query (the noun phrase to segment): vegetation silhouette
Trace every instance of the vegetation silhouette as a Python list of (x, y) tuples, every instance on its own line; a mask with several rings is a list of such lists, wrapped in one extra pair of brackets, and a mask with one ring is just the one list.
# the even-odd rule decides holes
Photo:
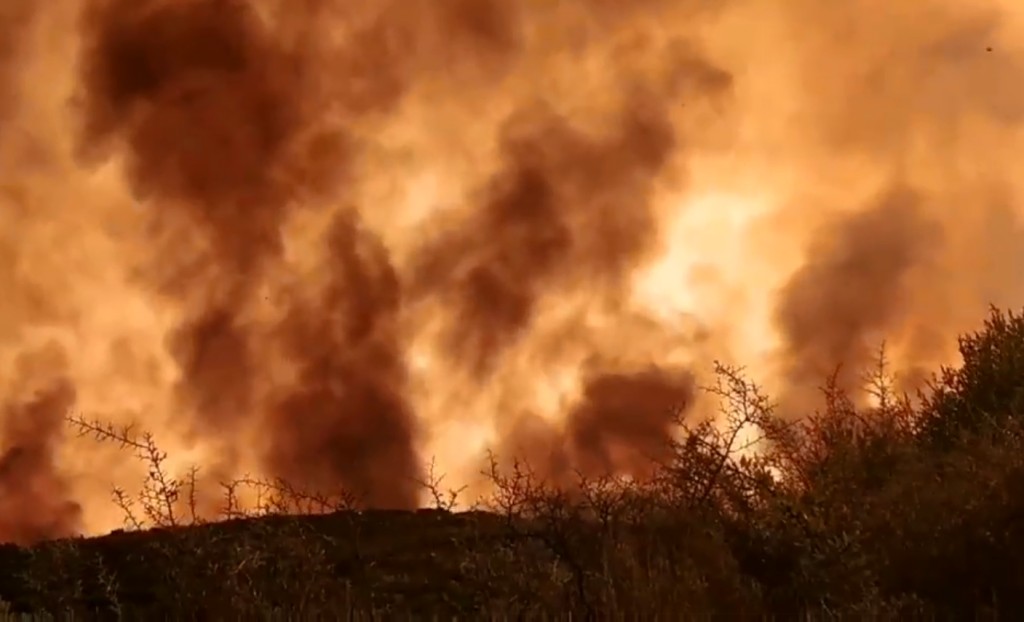
[[(417, 511), (361, 510), (351, 494), (313, 494), (281, 481), (246, 479), (224, 483), (224, 521), (204, 524), (195, 517), (195, 476), (181, 481), (166, 476), (165, 455), (150, 436), (72, 416), (67, 422), (82, 433), (122, 444), (151, 467), (139, 497), (114, 489), (114, 499), (125, 513), (126, 529), (104, 537), (43, 542), (32, 547), (0, 546), (0, 595), (9, 613), (96, 616), (367, 618), (381, 616), (581, 616), (586, 619), (640, 617), (824, 619), (993, 618), (1024, 609), (1024, 497), (1024, 315), (993, 308), (981, 330), (959, 338), (962, 365), (939, 370), (928, 389), (914, 396), (898, 393), (881, 347), (874, 368), (863, 375), (866, 401), (825, 378), (823, 409), (801, 418), (782, 412), (741, 369), (717, 365), (717, 383), (705, 389), (723, 399), (721, 420), (694, 424), (677, 417), (678, 436), (648, 479), (580, 475), (572, 484), (546, 482), (527, 463), (490, 460), (486, 471), (495, 491), (470, 511), (454, 511), (460, 490), (447, 490), (433, 468), (424, 482), (436, 507)], [(259, 501), (245, 508), (238, 491), (248, 488)]]

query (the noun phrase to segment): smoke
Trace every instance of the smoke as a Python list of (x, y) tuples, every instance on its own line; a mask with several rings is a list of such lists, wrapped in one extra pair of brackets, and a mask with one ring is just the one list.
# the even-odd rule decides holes
[[(905, 14), (896, 10), (876, 10), (875, 2), (859, 2), (823, 11), (807, 5), (818, 25), (804, 34), (810, 51), (832, 49), (828, 36), (841, 36), (851, 43), (850, 54), (832, 54), (826, 63), (808, 56), (801, 64), (805, 77), (816, 84), (817, 97), (804, 108), (810, 137), (852, 164), (853, 172), (876, 180), (853, 191), (864, 194), (831, 198), (833, 204), (860, 205), (815, 229), (805, 247), (803, 263), (781, 290), (775, 316), (786, 345), (783, 366), (793, 392), (813, 390), (814, 382), (841, 366), (839, 383), (853, 389), (859, 372), (874, 358), (883, 339), (897, 355), (906, 388), (916, 388), (924, 378), (924, 369), (949, 358), (954, 336), (976, 320), (984, 303), (1019, 305), (1021, 290), (1012, 258), (998, 248), (1006, 237), (1020, 240), (1020, 220), (1019, 197), (1005, 150), (1016, 144), (1024, 103), (1024, 92), (1007, 80), (1021, 68), (1021, 55), (1007, 39), (1016, 16), (997, 3), (927, 3), (921, 13)], [(992, 229), (992, 218), (1003, 223), (1003, 234)], [(926, 23), (914, 23), (915, 16), (927, 16)]]
[(836, 380), (846, 391), (857, 391), (858, 375), (873, 365), (880, 344), (907, 311), (906, 294), (908, 287), (930, 256), (941, 253), (941, 232), (922, 212), (919, 198), (907, 190), (894, 188), (863, 211), (856, 211), (818, 232), (807, 252), (807, 261), (792, 277), (780, 294), (777, 322), (787, 344), (786, 381), (793, 390), (814, 391), (820, 382), (835, 371), (841, 372)]
[(450, 483), (472, 483), (487, 449), (526, 460), (555, 480), (615, 472), (643, 478), (673, 436), (675, 417), (706, 415), (698, 390), (714, 358), (744, 365), (794, 412), (815, 406), (817, 385), (840, 364), (848, 387), (885, 339), (892, 364), (910, 387), (938, 364), (955, 362), (955, 335), (978, 322), (988, 304), (1021, 305), (1021, 184), (1014, 172), (1022, 138), (1024, 13), (1008, 0), (931, 0), (906, 6), (874, 0), (838, 3), (737, 0), (710, 8), (694, 1), (519, 3), (506, 0), (377, 0), (357, 3), (268, 0), (56, 0), (47, 3), (7, 2), (0, 11), (0, 285), (6, 293), (0, 323), (0, 539), (28, 540), (75, 531), (100, 532), (121, 522), (108, 500), (110, 483), (130, 488), (140, 468), (131, 457), (62, 435), (64, 411), (153, 431), (177, 474), (195, 462), (203, 468), (202, 514), (216, 514), (218, 482), (248, 473), (283, 478), (299, 487), (353, 493), (368, 506), (410, 508), (421, 502), (424, 465), (434, 457)]
[(80, 519), (81, 507), (70, 498), (71, 490), (56, 465), (57, 446), (61, 439), (65, 413), (75, 403), (75, 391), (62, 376), (54, 376), (40, 386), (32, 385), (53, 374), (62, 366), (60, 350), (45, 348), (37, 352), (28, 352), (18, 360), (14, 381), (20, 385), (18, 394), (26, 396), (19, 403), (8, 402), (0, 416), (0, 422), (3, 442), (0, 446), (0, 506), (6, 510), (0, 519), (0, 531), (8, 539), (30, 543), (47, 537), (71, 536)]
[(21, 37), (27, 29), (34, 14), (35, 3), (27, 0), (17, 0), (5, 3), (0, 12), (0, 124), (13, 106), (18, 94), (17, 86), (11, 84), (18, 69), (17, 61), (21, 46)]
[(594, 479), (621, 474), (641, 481), (653, 475), (656, 465), (663, 464), (671, 458), (675, 427), (695, 403), (695, 384), (693, 374), (687, 369), (649, 368), (630, 372), (591, 371), (585, 374), (580, 395), (566, 413), (564, 421), (556, 424), (530, 412), (516, 418), (502, 436), (498, 457), (502, 466), (517, 462), (549, 482), (572, 489), (578, 485), (580, 476)]
[(624, 296), (629, 274), (656, 245), (658, 232), (651, 202), (652, 182), (666, 164), (675, 142), (673, 129), (664, 113), (639, 97), (629, 102), (615, 120), (613, 135), (594, 138), (579, 132), (548, 108), (516, 110), (502, 127), (499, 142), (501, 168), (483, 185), (479, 207), (440, 232), (419, 251), (412, 291), (438, 295), (451, 314), (451, 325), (444, 338), (443, 349), (455, 362), (470, 366), (485, 377), (504, 350), (531, 327), (541, 298), (548, 292), (562, 293), (584, 288), (599, 296)]
[(623, 472), (634, 477), (644, 477), (652, 466), (666, 458), (672, 439), (672, 427), (678, 413), (684, 413), (692, 405), (694, 386), (692, 375), (684, 370), (650, 369), (630, 374), (601, 374), (586, 381), (581, 402), (569, 414), (567, 422), (567, 437), (580, 469), (585, 473), (600, 475)]
[[(302, 69), (302, 59), (275, 40), (249, 4), (240, 2), (130, 2), (116, 1), (90, 3), (81, 10), (82, 35), (79, 158), (83, 163), (104, 159), (118, 148), (124, 155), (124, 171), (134, 197), (146, 214), (145, 226), (160, 252), (139, 270), (138, 278), (181, 305), (183, 318), (167, 337), (169, 348), (182, 370), (176, 391), (179, 407), (193, 411), (198, 432), (229, 433), (254, 410), (253, 384), (258, 378), (255, 346), (245, 313), (267, 263), (279, 257), (283, 249), (280, 231), (296, 190), (281, 175), (290, 161), (290, 150), (306, 128), (310, 103)], [(319, 158), (341, 160), (345, 155), (340, 148), (317, 150)], [(332, 163), (312, 162), (310, 171), (329, 170)]]
[(276, 431), (269, 444), (269, 465), (279, 475), (323, 491), (340, 487), (372, 507), (409, 509), (416, 506), (422, 477), (417, 450), (417, 428), (412, 407), (405, 394), (406, 373), (401, 342), (396, 339), (397, 315), (402, 302), (398, 278), (390, 264), (386, 249), (364, 231), (349, 213), (338, 214), (327, 233), (330, 279), (319, 299), (309, 304), (295, 304), (281, 326), (287, 354), (301, 365), (295, 385), (273, 405), (268, 427)]

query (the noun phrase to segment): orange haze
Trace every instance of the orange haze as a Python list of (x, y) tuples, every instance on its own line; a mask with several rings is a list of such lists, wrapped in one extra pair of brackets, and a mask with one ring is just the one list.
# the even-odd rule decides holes
[(810, 404), (816, 384), (837, 363), (864, 364), (884, 337), (899, 373), (911, 385), (937, 364), (954, 361), (956, 334), (978, 323), (988, 304), (1024, 305), (1024, 180), (1018, 169), (1024, 132), (1024, 11), (1015, 0), (721, 0), (577, 0), (566, 2), (531, 0), (3, 0), (0, 11), (0, 538), (22, 541), (120, 525), (109, 488), (138, 486), (143, 468), (125, 451), (68, 434), (64, 413), (152, 430), (179, 473), (200, 464), (204, 511), (216, 511), (219, 482), (248, 472), (321, 489), (346, 487), (374, 507), (415, 507), (431, 456), (452, 485), (473, 482), (485, 449), (540, 460), (546, 469), (636, 473), (672, 431), (672, 409), (704, 410), (696, 389), (714, 359), (744, 365), (791, 409)]

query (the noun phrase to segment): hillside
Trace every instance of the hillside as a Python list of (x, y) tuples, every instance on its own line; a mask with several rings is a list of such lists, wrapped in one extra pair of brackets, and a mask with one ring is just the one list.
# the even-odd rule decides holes
[(480, 577), (464, 564), (474, 545), (494, 544), (497, 517), (469, 513), (369, 511), (298, 517), (283, 516), (233, 520), (206, 525), (139, 532), (118, 532), (98, 538), (55, 541), (27, 550), (8, 545), (0, 549), (0, 596), (12, 611), (27, 612), (61, 605), (130, 615), (235, 612), (264, 613), (274, 609), (291, 610), (296, 602), (337, 598), (334, 611), (384, 611), (401, 604), (418, 608), (464, 610), (482, 596)]
[[(0, 596), (10, 611), (110, 617), (235, 618), (551, 617), (571, 612), (588, 620), (628, 616), (747, 619), (864, 619), (952, 618), (995, 619), (1024, 609), (1024, 404), (1024, 317), (994, 310), (981, 331), (961, 338), (962, 367), (940, 370), (930, 391), (915, 398), (896, 394), (880, 372), (869, 384), (878, 406), (863, 408), (832, 383), (825, 388), (825, 409), (800, 419), (782, 415), (739, 371), (721, 367), (720, 392), (732, 404), (723, 426), (685, 426), (669, 460), (649, 482), (637, 483), (615, 478), (582, 478), (570, 487), (551, 487), (520, 464), (491, 471), (497, 492), (485, 511), (454, 513), (441, 509), (414, 512), (349, 510), (307, 515), (262, 515), (213, 523), (116, 533), (97, 538), (45, 542), (32, 548), (0, 547)], [(764, 449), (754, 456), (737, 445), (735, 430), (753, 424), (763, 432)]]

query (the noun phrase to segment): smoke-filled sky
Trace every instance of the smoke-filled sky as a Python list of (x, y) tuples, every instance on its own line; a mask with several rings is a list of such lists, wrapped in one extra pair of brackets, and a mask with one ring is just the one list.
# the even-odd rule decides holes
[(69, 414), (152, 431), (179, 473), (198, 463), (206, 512), (217, 506), (217, 482), (246, 474), (280, 477), (307, 488), (351, 490), (372, 507), (415, 507), (431, 457), (450, 485), (473, 482), (485, 450), (528, 459), (555, 478), (573, 471), (639, 474), (670, 433), (677, 408), (701, 415), (699, 390), (713, 359), (743, 365), (793, 412), (809, 406), (825, 373), (868, 363), (882, 340), (908, 388), (941, 363), (955, 362), (955, 335), (976, 325), (989, 305), (1024, 305), (1024, 177), (1015, 174), (1024, 137), (1024, 8), (1013, 0), (720, 0), (547, 1), (531, 0), (3, 0), (0, 17), (0, 539), (23, 540), (119, 527), (110, 485), (137, 486), (144, 468), (123, 450), (74, 437), (62, 420)]

